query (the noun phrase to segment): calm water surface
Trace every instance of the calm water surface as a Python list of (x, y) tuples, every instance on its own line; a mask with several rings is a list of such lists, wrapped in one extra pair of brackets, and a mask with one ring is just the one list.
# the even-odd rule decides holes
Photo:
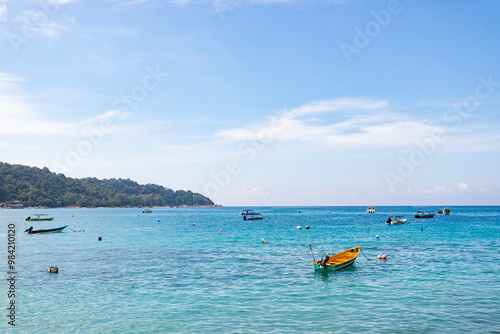
[[(500, 207), (451, 207), (451, 216), (436, 215), (433, 219), (418, 220), (413, 217), (417, 210), (438, 210), (432, 207), (376, 207), (376, 214), (365, 214), (366, 207), (272, 207), (254, 208), (266, 217), (261, 221), (243, 221), (239, 214), (243, 208), (228, 207), (224, 208), (156, 208), (152, 214), (142, 214), (140, 209), (84, 209), (0, 210), (2, 226), (0, 233), (2, 277), (7, 279), (7, 224), (16, 224), (16, 328), (7, 325), (8, 285), (5, 279), (0, 287), (3, 313), (0, 332), (41, 333), (389, 333), (500, 333)], [(325, 274), (313, 271), (310, 242), (317, 260), (326, 252), (335, 253), (359, 245), (369, 260), (360, 255), (354, 266), (339, 272)], [(24, 235), (25, 218), (36, 213), (44, 213), (56, 216), (53, 222), (27, 222), (28, 226), (43, 228), (69, 225), (65, 232), (45, 235)], [(408, 216), (408, 223), (401, 225), (385, 225), (388, 214), (402, 214)], [(59, 266), (59, 274), (47, 274), (49, 266)], [(380, 254), (388, 254), (386, 262), (375, 258)], [(312, 227), (298, 230), (297, 225)], [(261, 237), (269, 242), (263, 245)]]

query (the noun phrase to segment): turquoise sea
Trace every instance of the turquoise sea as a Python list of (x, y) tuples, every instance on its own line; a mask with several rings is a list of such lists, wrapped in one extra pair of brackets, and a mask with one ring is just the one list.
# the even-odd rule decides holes
[[(155, 208), (153, 213), (143, 215), (142, 209), (130, 208), (18, 210), (0, 210), (1, 228), (0, 233), (2, 280), (0, 287), (3, 311), (0, 332), (39, 333), (500, 333), (500, 207), (451, 207), (451, 215), (422, 220), (414, 219), (417, 210), (437, 210), (437, 207), (376, 207), (376, 214), (366, 214), (366, 207), (251, 207), (265, 216), (263, 221), (242, 221), (240, 206), (217, 208)], [(351, 268), (331, 273), (314, 272), (309, 244), (313, 244), (314, 258), (319, 259), (326, 252), (335, 253), (359, 245), (370, 261), (361, 254)], [(15, 224), (15, 297), (9, 299), (8, 232), (8, 224)], [(36, 228), (70, 226), (62, 234), (24, 235), (25, 223)], [(409, 221), (403, 225), (385, 225), (388, 214), (405, 214)], [(25, 217), (43, 212), (56, 218), (51, 222), (25, 222)], [(11, 300), (15, 301), (15, 327), (8, 324), (7, 309)], [(59, 266), (59, 274), (46, 273), (50, 266)], [(379, 254), (387, 254), (387, 261), (376, 259)], [(311, 229), (297, 229), (297, 225)]]

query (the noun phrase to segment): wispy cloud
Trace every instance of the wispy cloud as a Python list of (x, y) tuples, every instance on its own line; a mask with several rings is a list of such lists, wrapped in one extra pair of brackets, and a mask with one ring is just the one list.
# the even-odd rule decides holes
[[(66, 24), (73, 22), (74, 20), (65, 15), (59, 15), (59, 21), (62, 21), (58, 23), (49, 19), (49, 16), (42, 12), (38, 10), (25, 10), (18, 13), (11, 21), (22, 26), (26, 24), (26, 22), (34, 22), (40, 19), (40, 17), (43, 17), (48, 21), (41, 24), (34, 25), (33, 30), (33, 34), (39, 33), (46, 36), (53, 36), (57, 35), (61, 31), (67, 29)], [(62, 22), (65, 22), (64, 25)]]
[(448, 193), (453, 192), (453, 190), (448, 188), (445, 186), (434, 186), (436, 187), (425, 189), (423, 192), (427, 194), (438, 193)]
[(4, 4), (0, 4), (0, 21), (5, 21), (7, 16), (8, 12), (7, 6)]
[(119, 111), (110, 110), (96, 116), (73, 122), (63, 122), (50, 120), (40, 112), (36, 110), (36, 107), (31, 98), (29, 93), (24, 89), (23, 85), (26, 81), (22, 78), (11, 74), (0, 72), (0, 120), (0, 135), (46, 135), (69, 136), (78, 135), (83, 127), (89, 126), (105, 119), (122, 119), (130, 117), (130, 113)]
[(78, 0), (50, 0), (47, 2), (54, 3), (62, 5), (67, 4), (72, 2), (76, 2)]
[[(397, 146), (412, 145), (418, 140), (431, 137), (433, 132), (446, 130), (426, 120), (417, 120), (407, 115), (391, 111), (388, 101), (379, 101), (362, 98), (341, 98), (328, 100), (314, 101), (290, 110), (283, 111), (279, 117), (285, 126), (279, 131), (274, 131), (273, 138), (277, 140), (308, 142), (327, 149), (342, 148), (393, 147)], [(254, 140), (259, 139), (263, 129), (269, 128), (268, 121), (244, 127), (219, 131), (216, 135), (232, 141)]]

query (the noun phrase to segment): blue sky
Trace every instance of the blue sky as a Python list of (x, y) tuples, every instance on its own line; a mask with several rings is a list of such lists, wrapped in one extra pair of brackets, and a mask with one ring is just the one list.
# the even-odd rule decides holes
[(173, 189), (189, 189), (203, 193), (222, 205), (500, 205), (500, 128), (499, 1), (445, 1), (309, 0), (189, 0), (167, 1), (158, 0), (106, 1), (63, 0), (22, 1), (0, 0), (0, 161), (45, 167), (72, 177), (130, 178), (141, 183), (157, 183)]

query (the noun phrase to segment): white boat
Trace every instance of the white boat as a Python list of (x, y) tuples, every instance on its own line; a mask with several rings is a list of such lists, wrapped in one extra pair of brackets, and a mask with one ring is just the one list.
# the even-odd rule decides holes
[(369, 213), (375, 213), (375, 208), (373, 207), (367, 207), (367, 208), (366, 212)]
[(407, 220), (407, 218), (403, 216), (394, 216), (392, 215), (387, 217), (389, 218), (387, 219), (386, 224), (396, 225), (397, 224), (404, 224)]

